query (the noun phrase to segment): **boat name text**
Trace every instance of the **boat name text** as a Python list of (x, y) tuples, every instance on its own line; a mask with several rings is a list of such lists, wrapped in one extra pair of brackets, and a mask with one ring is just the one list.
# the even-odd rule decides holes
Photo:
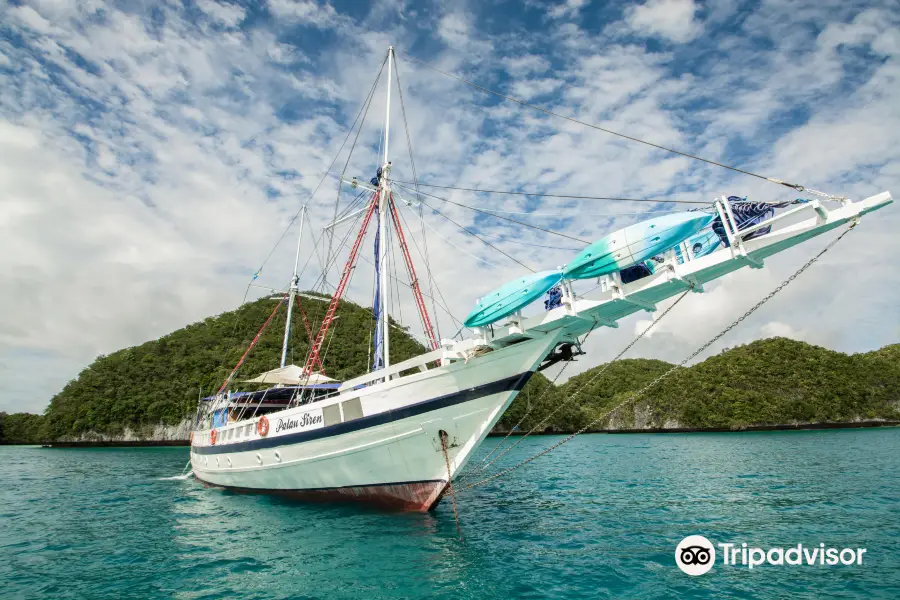
[(298, 418), (279, 418), (275, 430), (276, 433), (283, 431), (299, 428), (304, 428), (310, 426), (321, 425), (323, 421), (323, 418), (321, 414), (315, 414), (305, 413)]

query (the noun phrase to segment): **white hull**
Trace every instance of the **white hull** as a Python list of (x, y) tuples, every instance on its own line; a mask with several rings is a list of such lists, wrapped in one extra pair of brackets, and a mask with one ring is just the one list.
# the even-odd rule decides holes
[[(449, 447), (447, 451), (451, 476), (462, 468), (480, 442), (484, 439), (548, 352), (556, 345), (559, 335), (550, 335), (443, 366), (341, 394), (336, 397), (267, 415), (271, 430), (263, 438), (256, 430), (256, 418), (231, 424), (216, 430), (216, 444), (211, 443), (210, 430), (194, 432), (191, 460), (195, 477), (208, 484), (249, 491), (261, 491), (313, 499), (347, 498), (413, 510), (428, 510), (437, 504), (447, 482), (448, 472), (439, 431), (448, 432)], [(322, 414), (335, 413), (339, 402), (345, 414), (343, 420), (332, 424)], [(362, 415), (350, 414), (357, 398)]]

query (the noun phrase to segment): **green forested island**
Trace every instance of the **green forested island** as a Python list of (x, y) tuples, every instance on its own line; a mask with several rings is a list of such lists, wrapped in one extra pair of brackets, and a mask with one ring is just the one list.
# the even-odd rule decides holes
[[(679, 370), (638, 400), (600, 422), (595, 429), (745, 428), (758, 426), (883, 421), (900, 421), (900, 343), (867, 353), (849, 355), (785, 338), (773, 338), (730, 349), (690, 367)], [(262, 298), (237, 310), (206, 319), (155, 340), (98, 358), (53, 397), (43, 415), (0, 413), (0, 442), (20, 443), (122, 436), (151, 439), (161, 426), (175, 427), (194, 415), (198, 398), (215, 393), (273, 308), (276, 302)], [(518, 423), (522, 431), (570, 432), (585, 426), (672, 366), (660, 360), (622, 359), (597, 376), (604, 365), (587, 370), (556, 387), (540, 373), (533, 378), (499, 422), (497, 431), (507, 431)], [(325, 366), (329, 376), (342, 380), (365, 372), (371, 358), (372, 310), (343, 301), (326, 345)], [(243, 365), (237, 379), (248, 378), (279, 365), (285, 314), (281, 309)], [(391, 338), (391, 362), (403, 360), (424, 351), (424, 347), (397, 327)], [(299, 312), (294, 311), (290, 362), (303, 363), (309, 342)], [(321, 321), (326, 302), (303, 300), (312, 327)], [(548, 421), (541, 420), (576, 391), (576, 395)]]

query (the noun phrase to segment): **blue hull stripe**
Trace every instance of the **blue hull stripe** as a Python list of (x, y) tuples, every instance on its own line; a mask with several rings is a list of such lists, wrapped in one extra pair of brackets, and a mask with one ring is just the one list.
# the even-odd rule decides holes
[(490, 383), (449, 394), (411, 405), (392, 411), (388, 411), (317, 429), (238, 443), (212, 446), (192, 446), (192, 452), (200, 455), (243, 452), (289, 445), (343, 434), (400, 420), (470, 401), (493, 394), (521, 390), (534, 372), (529, 371), (524, 373)]

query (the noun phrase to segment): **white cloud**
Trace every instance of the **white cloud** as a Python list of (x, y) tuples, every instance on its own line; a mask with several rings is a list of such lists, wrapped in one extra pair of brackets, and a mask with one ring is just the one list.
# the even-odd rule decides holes
[(648, 0), (643, 4), (628, 8), (626, 12), (626, 20), (629, 26), (639, 35), (660, 37), (676, 43), (684, 43), (692, 40), (702, 32), (703, 27), (696, 18), (697, 6), (693, 0)]
[(268, 9), (276, 18), (288, 21), (296, 21), (302, 24), (325, 28), (335, 27), (344, 21), (329, 3), (320, 4), (314, 0), (269, 0)]
[(228, 27), (235, 27), (241, 23), (246, 16), (246, 12), (244, 8), (238, 5), (229, 3), (222, 3), (211, 0), (197, 0), (197, 6), (215, 21)]
[(571, 18), (577, 17), (581, 9), (588, 4), (588, 0), (565, 0), (565, 1), (552, 7), (548, 11), (548, 16), (554, 19)]
[(437, 31), (438, 35), (449, 45), (456, 48), (465, 48), (469, 40), (470, 24), (467, 18), (461, 14), (457, 13), (450, 13), (443, 16), (439, 21)]
[(760, 328), (760, 332), (763, 337), (784, 337), (797, 340), (802, 340), (804, 336), (802, 332), (793, 327), (789, 324), (778, 321), (773, 321), (768, 323), (767, 323)]
[(545, 57), (534, 54), (528, 54), (520, 56), (512, 56), (505, 61), (505, 66), (508, 73), (514, 77), (520, 77), (529, 76), (542, 73), (546, 71), (550, 68), (550, 63)]
[(555, 92), (565, 83), (561, 80), (552, 78), (544, 79), (530, 79), (515, 82), (512, 87), (512, 91), (514, 96), (521, 99), (529, 100), (537, 96), (543, 96)]

